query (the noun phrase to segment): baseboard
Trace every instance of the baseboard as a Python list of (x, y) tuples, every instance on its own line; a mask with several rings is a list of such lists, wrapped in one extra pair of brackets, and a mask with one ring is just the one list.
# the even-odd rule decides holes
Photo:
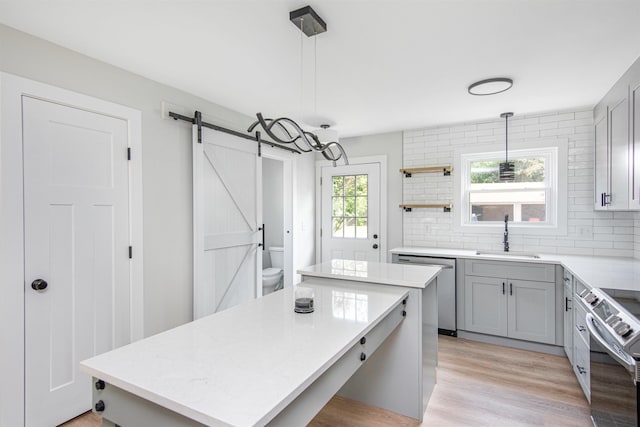
[(540, 352), (560, 356), (565, 356), (564, 347), (560, 346), (519, 340), (503, 337), (482, 334), (473, 332), (458, 330), (458, 337), (461, 338), (498, 345), (525, 350)]

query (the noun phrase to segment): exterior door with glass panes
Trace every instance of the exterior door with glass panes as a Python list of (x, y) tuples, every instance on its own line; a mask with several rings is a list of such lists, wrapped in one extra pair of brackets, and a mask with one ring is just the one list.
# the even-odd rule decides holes
[(322, 168), (321, 194), (321, 214), (322, 218), (321, 239), (321, 256), (323, 262), (333, 259), (346, 259), (364, 261), (379, 261), (385, 258), (380, 249), (382, 236), (380, 234), (380, 163), (368, 163), (333, 167), (327, 166)]

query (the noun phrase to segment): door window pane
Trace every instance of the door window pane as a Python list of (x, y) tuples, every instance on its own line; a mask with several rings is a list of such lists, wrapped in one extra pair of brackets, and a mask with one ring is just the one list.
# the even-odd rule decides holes
[(368, 175), (345, 175), (345, 176), (332, 176), (333, 191), (331, 203), (332, 203), (332, 236), (342, 238), (368, 238)]
[(344, 193), (344, 187), (343, 189), (344, 183), (344, 178), (341, 176), (334, 176), (333, 179), (333, 195), (336, 196), (342, 196)]
[(343, 237), (344, 233), (343, 229), (344, 219), (345, 218), (340, 217), (338, 218), (333, 218), (332, 221), (332, 236), (335, 237)]
[(367, 222), (367, 218), (356, 218), (356, 238), (364, 238), (366, 239), (368, 235)]
[(333, 216), (336, 217), (340, 217), (344, 215), (343, 200), (345, 200), (341, 197), (333, 197)]
[(344, 195), (347, 196), (355, 196), (355, 176), (345, 176), (344, 179)]
[(354, 238), (356, 237), (355, 218), (345, 218), (344, 233), (344, 237), (347, 238)]
[(367, 212), (368, 198), (366, 197), (357, 197), (356, 200), (356, 216), (362, 218), (366, 218), (367, 216)]
[(356, 177), (356, 195), (360, 196), (367, 195), (368, 193), (368, 175), (360, 175)]

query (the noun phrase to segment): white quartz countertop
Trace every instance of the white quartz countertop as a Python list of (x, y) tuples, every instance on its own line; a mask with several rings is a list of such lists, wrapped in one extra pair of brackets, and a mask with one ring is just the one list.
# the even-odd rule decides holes
[(441, 267), (419, 266), (363, 261), (336, 259), (300, 269), (296, 273), (306, 276), (325, 278), (340, 279), (370, 283), (397, 286), (417, 288), (425, 288), (441, 271)]
[(339, 283), (334, 286), (320, 285), (310, 280), (303, 285), (314, 289), (315, 313), (299, 315), (293, 311), (293, 291), (288, 289), (268, 295), (81, 362), (81, 370), (104, 381), (206, 425), (232, 425), (237, 426), (264, 425), (281, 411), (405, 298), (408, 294), (407, 289), (362, 284), (351, 286)]
[(511, 262), (520, 262), (554, 264), (559, 264), (569, 271), (575, 277), (587, 286), (605, 289), (619, 289), (640, 291), (640, 260), (632, 258), (565, 255), (539, 253), (539, 258), (535, 258), (498, 254), (477, 255), (475, 250), (413, 247), (399, 247), (391, 250), (391, 253), (396, 254), (471, 259), (496, 260)]

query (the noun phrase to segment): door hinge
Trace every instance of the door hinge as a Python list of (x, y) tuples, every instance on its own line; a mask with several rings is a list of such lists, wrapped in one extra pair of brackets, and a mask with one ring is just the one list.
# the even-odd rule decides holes
[(131, 149), (129, 146), (127, 149), (127, 160), (131, 160)]
[(130, 259), (132, 259), (132, 246), (129, 246), (128, 250), (129, 258)]

